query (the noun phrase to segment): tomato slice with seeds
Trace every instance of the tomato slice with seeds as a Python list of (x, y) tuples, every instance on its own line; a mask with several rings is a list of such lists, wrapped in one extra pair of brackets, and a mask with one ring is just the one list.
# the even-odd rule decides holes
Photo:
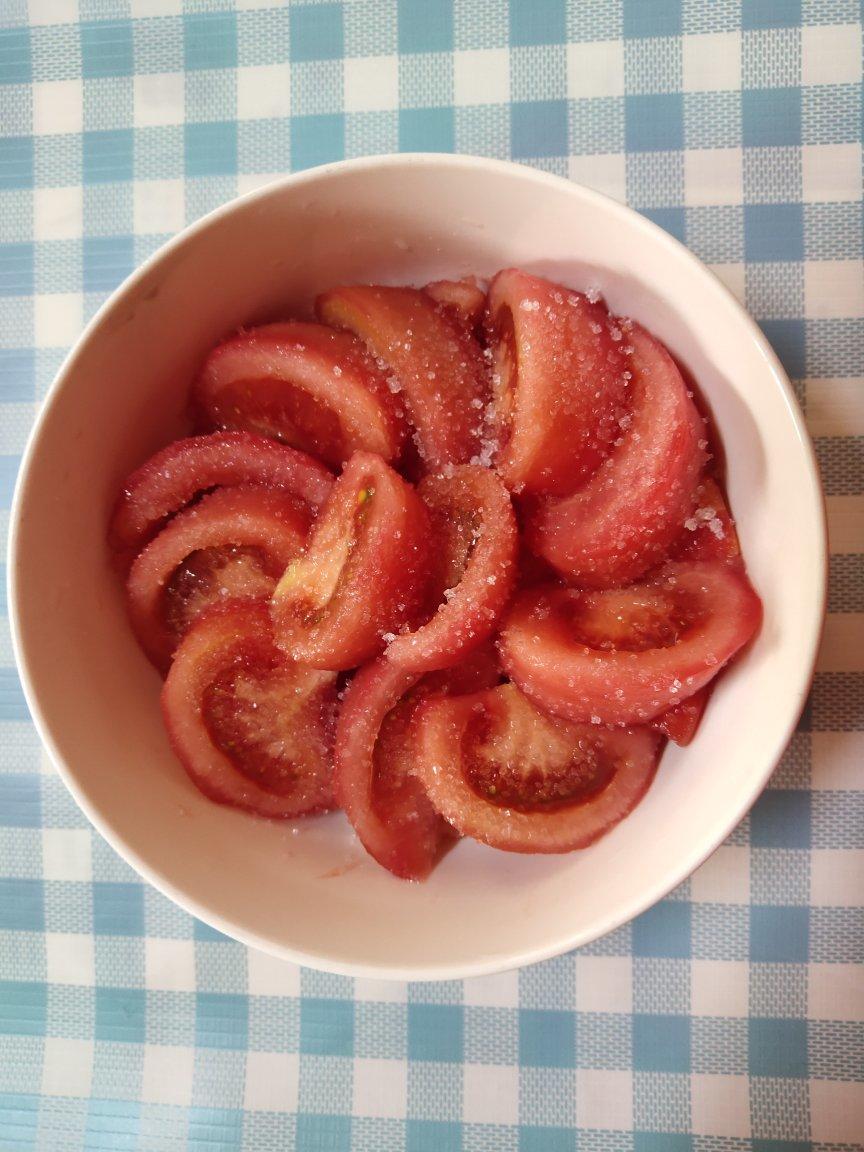
[(268, 599), (289, 562), (297, 556), (305, 544), (309, 523), (308, 511), (294, 498), (285, 493), (253, 486), (216, 489), (196, 504), (177, 514), (137, 557), (127, 578), (127, 602), (132, 626), (144, 650), (159, 669), (166, 668), (181, 636), (201, 613), (212, 604), (229, 599)]
[(492, 633), (512, 591), (515, 580), (518, 532), (510, 497), (500, 480), (490, 470), (466, 464), (447, 475), (427, 476), (417, 488), (430, 513), (438, 567), (436, 583), (437, 607), (432, 617), (418, 629), (398, 636), (388, 645), (387, 658), (404, 669), (417, 672), (452, 666), (466, 653), (482, 645)]
[(505, 618), (499, 642), (503, 665), (516, 684), (544, 710), (577, 722), (631, 724), (648, 722), (706, 686), (758, 630), (762, 615), (761, 602), (744, 573), (723, 563), (684, 562), (666, 566), (653, 580), (626, 588), (594, 592), (545, 586), (527, 590), (519, 596)]
[(471, 332), (477, 328), (483, 318), (487, 299), (486, 294), (475, 277), (469, 276), (459, 280), (440, 280), (431, 282), (425, 286), (424, 291), (437, 303), (453, 311)]
[(663, 738), (647, 729), (610, 730), (548, 718), (511, 684), (506, 684), (469, 695), (452, 698), (434, 696), (420, 705), (414, 719), (415, 771), (435, 808), (461, 833), (505, 851), (525, 853), (561, 853), (588, 846), (611, 829), (632, 810), (648, 789), (656, 769)]
[(192, 781), (210, 799), (269, 818), (292, 818), (332, 807), (333, 742), (336, 702), (336, 674), (292, 663), (274, 643), (266, 604), (231, 604), (210, 610), (196, 622), (181, 642), (162, 691), (162, 711), (173, 749)]
[(219, 345), (208, 357), (194, 386), (194, 400), (212, 427), (244, 429), (265, 434), (310, 453), (337, 468), (356, 450), (373, 451), (390, 461), (399, 458), (406, 430), (400, 405), (361, 342), (347, 332), (338, 332), (317, 323), (289, 322), (263, 326), (243, 332)]
[(488, 323), (493, 360), (493, 391), (496, 435), (499, 443), (494, 465), (509, 487), (520, 493), (568, 495), (599, 466), (619, 432), (618, 420), (626, 402), (625, 358), (621, 352), (622, 332), (610, 319), (605, 307), (561, 286), (514, 268), (497, 273), (490, 286)]
[(633, 351), (629, 362), (631, 373), (631, 410), (621, 421), (620, 443), (581, 489), (566, 498), (542, 503), (529, 518), (526, 528), (529, 546), (569, 579), (584, 587), (607, 588), (633, 582), (662, 560), (693, 510), (696, 487), (706, 459), (705, 425), (672, 358), (658, 341), (634, 324), (626, 334)]
[(742, 564), (740, 547), (733, 519), (724, 495), (716, 481), (707, 477), (697, 488), (692, 514), (685, 520), (683, 529), (669, 551), (672, 560), (716, 560)]
[(649, 725), (652, 729), (666, 736), (672, 741), (680, 746), (686, 746), (692, 742), (700, 723), (713, 687), (713, 683), (707, 685), (679, 704), (656, 717)]
[(418, 780), (410, 773), (413, 765), (411, 735), (413, 717), (420, 703), (431, 694), (470, 692), (497, 683), (500, 677), (496, 661), (487, 649), (479, 651), (456, 668), (423, 676), (401, 670), (383, 658), (366, 665), (355, 675), (346, 692), (339, 714), (335, 750), (335, 795), (365, 848), (382, 866), (401, 878), (419, 880), (427, 876), (456, 835), (451, 827), (433, 808)]
[(201, 493), (214, 487), (254, 484), (283, 489), (316, 510), (324, 502), (333, 482), (332, 473), (310, 456), (266, 437), (244, 432), (219, 432), (174, 441), (129, 476), (114, 510), (109, 529), (109, 544), (117, 555), (121, 566), (128, 569), (134, 557), (171, 515), (179, 511)]
[(339, 287), (319, 296), (315, 307), (324, 322), (350, 330), (362, 339), (379, 362), (388, 365), (394, 384), (404, 396), (409, 418), (416, 431), (415, 441), (425, 467), (434, 472), (446, 466), (467, 463), (481, 451), (480, 432), (487, 395), (484, 362), (480, 346), (466, 330), (465, 326), (420, 289), (373, 286)]
[(427, 597), (430, 548), (429, 518), (423, 503), (413, 488), (378, 456), (356, 452), (339, 478), (318, 518), (305, 553), (289, 564), (273, 593), (271, 609), (278, 641), (293, 658), (311, 666), (341, 670), (352, 668), (380, 653), (388, 637), (404, 626), (412, 626)]

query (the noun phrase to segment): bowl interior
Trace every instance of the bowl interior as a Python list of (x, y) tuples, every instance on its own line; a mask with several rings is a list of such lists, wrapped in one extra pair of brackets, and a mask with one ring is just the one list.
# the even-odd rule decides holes
[[(26, 691), (44, 739), (79, 801), (103, 833), (149, 880), (219, 929), (279, 954), (336, 971), (432, 979), (500, 969), (560, 952), (608, 931), (660, 897), (714, 848), (753, 800), (782, 749), (806, 692), (822, 614), (825, 563), (822, 506), (810, 448), (781, 370), (757, 331), (719, 282), (673, 241), (636, 215), (581, 188), (514, 166), (441, 157), (402, 158), (319, 169), (238, 202), (181, 236), (122, 288), (90, 329), (61, 374), (30, 449), (18, 498), (12, 552), (13, 617)], [(591, 850), (560, 857), (518, 857), (462, 842), (424, 886), (398, 882), (364, 856), (340, 813), (296, 825), (271, 824), (210, 804), (197, 793), (169, 751), (158, 708), (159, 680), (136, 646), (125, 619), (122, 591), (109, 566), (103, 532), (122, 478), (153, 451), (183, 431), (189, 378), (212, 343), (238, 327), (307, 310), (316, 292), (343, 281), (415, 282), (472, 271), (485, 273), (516, 264), (579, 288), (597, 286), (613, 308), (637, 318), (664, 340), (704, 393), (726, 449), (730, 494), (752, 578), (766, 605), (760, 637), (720, 684), (696, 740), (686, 751), (670, 746), (647, 798), (627, 820)]]

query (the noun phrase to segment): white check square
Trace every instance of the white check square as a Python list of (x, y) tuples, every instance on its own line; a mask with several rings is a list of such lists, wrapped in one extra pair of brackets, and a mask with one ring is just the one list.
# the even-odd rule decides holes
[(184, 1106), (188, 1106), (192, 1100), (194, 1074), (195, 1052), (192, 1047), (146, 1044), (144, 1048), (141, 1094), (141, 1102)]
[(813, 849), (810, 858), (810, 904), (819, 907), (859, 907), (864, 889), (864, 850), (842, 849)]
[(864, 1130), (864, 1083), (846, 1083), (838, 1081), (810, 1080), (810, 1090), (811, 1138), (815, 1144), (841, 1144), (851, 1148), (861, 1148), (861, 1137)]
[(720, 149), (689, 149), (684, 152), (684, 169), (685, 203), (687, 207), (738, 205), (743, 203), (743, 152), (738, 148)]
[(801, 148), (802, 176), (802, 192), (804, 201), (808, 203), (831, 202), (857, 202), (861, 196), (861, 177), (862, 147), (860, 143), (806, 145)]
[(465, 1005), (485, 1007), (519, 1008), (519, 978), (518, 971), (511, 971), (488, 976), (468, 978), (463, 984), (463, 997)]
[(802, 82), (805, 86), (853, 84), (859, 83), (862, 75), (861, 52), (861, 30), (859, 24), (803, 26), (801, 30), (801, 72)]
[(749, 1079), (745, 1076), (693, 1073), (691, 1077), (691, 1100), (693, 1131), (695, 1135), (699, 1135), (741, 1139), (748, 1140), (751, 1134), (750, 1120)]
[(454, 52), (453, 60), (454, 104), (461, 107), (494, 104), (506, 104), (510, 98), (510, 56), (508, 48), (496, 48)]
[(578, 1069), (576, 1076), (576, 1119), (580, 1129), (617, 1130), (631, 1132), (633, 1127), (633, 1095), (632, 1072), (624, 1070)]
[(463, 1114), (465, 1122), (481, 1124), (514, 1125), (518, 1123), (519, 1082), (519, 1068), (511, 1066), (469, 1064), (464, 1065), (463, 1076)]
[(570, 156), (568, 163), (568, 174), (570, 179), (611, 197), (622, 203), (626, 201), (626, 156), (622, 153), (608, 153), (606, 154), (582, 155)]
[(34, 234), (37, 241), (76, 238), (83, 234), (83, 191), (80, 186), (72, 187), (38, 188), (33, 192)]
[(75, 1097), (86, 1097), (90, 1095), (92, 1079), (94, 1044), (89, 1040), (60, 1037), (45, 1037), (42, 1070), (41, 1093), (46, 1096)]
[(402, 1119), (407, 1115), (407, 1061), (397, 1060), (355, 1058), (353, 1062), (353, 1115), (379, 1118)]
[(291, 103), (291, 81), (290, 64), (274, 64), (258, 66), (245, 66), (237, 69), (237, 120), (248, 120), (278, 118), (290, 115)]
[(194, 941), (147, 937), (145, 941), (145, 984), (148, 989), (177, 992), (192, 992), (196, 991), (195, 952)]
[(624, 95), (624, 46), (622, 39), (567, 44), (567, 94), (569, 98), (580, 99), (619, 97)]
[(695, 902), (730, 904), (748, 904), (750, 900), (750, 849), (746, 846), (723, 845), (701, 865), (691, 878), (691, 898)]
[(52, 984), (63, 984), (90, 987), (95, 985), (95, 971), (94, 938), (88, 934), (56, 933), (47, 933), (45, 937), (46, 969), (47, 981)]
[(277, 958), (253, 948), (247, 950), (247, 968), (248, 990), (250, 995), (264, 995), (298, 997), (300, 993), (300, 969), (295, 965)]
[(733, 32), (686, 35), (682, 38), (683, 87), (685, 93), (711, 91), (733, 91), (741, 88), (741, 32)]
[(75, 79), (38, 82), (32, 85), (33, 108), (32, 113), (33, 131), (35, 135), (76, 134), (82, 132), (83, 122), (83, 81)]
[(808, 967), (808, 1018), (814, 1020), (853, 1021), (864, 1022), (864, 966), (853, 964), (811, 963)]
[(134, 123), (136, 127), (156, 127), (183, 124), (185, 116), (185, 86), (183, 74), (178, 72), (168, 73), (145, 73), (135, 76), (133, 81), (134, 105)]
[(692, 960), (691, 965), (691, 1012), (694, 1016), (743, 1018), (749, 1015), (749, 965), (743, 961)]
[[(36, 348), (62, 348), (70, 346), (78, 337), (83, 327), (83, 295), (79, 293), (60, 293), (56, 294), (39, 294), (34, 297), (34, 334)], [(43, 857), (46, 867), (57, 867), (47, 863), (45, 835), (48, 831), (73, 831), (77, 834), (91, 836), (87, 830), (44, 830), (43, 835)], [(55, 859), (62, 836), (47, 851)], [(76, 877), (67, 875), (55, 878), (72, 879)]]
[(344, 89), (344, 108), (347, 113), (393, 110), (399, 106), (399, 78), (398, 57), (389, 55), (385, 56), (358, 58), (346, 58), (343, 67)]
[(576, 1005), (579, 1012), (631, 1013), (632, 1009), (633, 982), (631, 957), (621, 956), (596, 956), (578, 955), (576, 959)]
[(245, 1109), (291, 1114), (296, 1111), (298, 1099), (299, 1056), (295, 1053), (267, 1052), (250, 1051), (247, 1055), (243, 1105)]
[[(50, 881), (78, 881), (89, 882), (92, 878), (92, 853), (91, 834), (89, 829), (61, 829), (47, 828), (42, 830), (43, 874), (44, 879)], [(37, 297), (37, 300), (54, 298), (50, 297)]]
[(166, 180), (136, 181), (133, 186), (133, 207), (134, 231), (139, 235), (174, 233), (182, 229), (185, 223), (185, 185), (182, 179)]
[[(832, 261), (807, 261), (804, 265), (805, 316), (809, 319), (848, 318), (861, 318), (864, 314), (864, 276), (860, 259)], [(861, 665), (856, 662), (856, 669)]]

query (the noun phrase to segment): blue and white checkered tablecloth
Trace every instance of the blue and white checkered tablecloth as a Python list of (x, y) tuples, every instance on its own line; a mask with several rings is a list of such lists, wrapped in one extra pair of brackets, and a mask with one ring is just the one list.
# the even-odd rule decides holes
[(864, 288), (861, 176), (861, 13), (855, 0), (366, 0), (282, 5), (262, 0), (0, 0), (0, 504), (4, 532), (16, 469), (33, 416), (67, 348), (110, 289), (178, 229), (220, 203), (279, 174), (342, 157), (402, 150), (451, 150), (514, 158), (589, 184), (637, 208), (682, 239), (725, 280), (761, 323), (798, 387), (823, 468), (832, 540), (830, 617), (809, 707), (769, 790), (717, 854), (666, 900), (631, 925), (576, 953), (517, 973), (459, 983), (399, 985), (332, 977), (278, 963), (212, 932), (145, 886), (86, 823), (41, 752), (15, 676), (6, 621), (0, 631), (0, 1149), (309, 1152), (835, 1152), (864, 1147)]

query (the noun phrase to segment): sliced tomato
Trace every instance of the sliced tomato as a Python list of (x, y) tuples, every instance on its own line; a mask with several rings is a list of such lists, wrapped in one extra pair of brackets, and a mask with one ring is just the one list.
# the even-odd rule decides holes
[(743, 572), (724, 563), (684, 562), (666, 566), (653, 580), (621, 589), (592, 592), (544, 586), (522, 592), (505, 617), (499, 644), (504, 668), (517, 685), (546, 711), (574, 721), (610, 724), (630, 724), (647, 722), (704, 688), (758, 630), (762, 615), (761, 602)]
[(366, 850), (385, 868), (402, 878), (420, 880), (427, 876), (455, 836), (453, 830), (432, 807), (419, 781), (410, 773), (413, 765), (410, 735), (414, 713), (421, 702), (432, 693), (469, 692), (497, 683), (500, 678), (496, 662), (487, 650), (479, 651), (457, 668), (420, 677), (380, 659), (363, 667), (350, 682), (341, 707), (337, 727), (335, 793)]
[(127, 578), (127, 601), (132, 626), (144, 650), (157, 667), (165, 669), (182, 634), (209, 605), (230, 599), (268, 599), (287, 565), (302, 551), (310, 520), (302, 504), (287, 494), (250, 485), (216, 489), (196, 504), (177, 514), (136, 558)]
[(232, 604), (208, 611), (187, 633), (178, 649), (161, 694), (163, 714), (174, 751), (196, 786), (212, 800), (271, 818), (291, 818), (332, 807), (332, 753), (336, 700), (336, 674), (293, 664), (274, 643), (266, 604)]
[(569, 498), (544, 502), (530, 515), (526, 529), (529, 546), (569, 579), (583, 587), (614, 587), (634, 581), (662, 560), (694, 507), (695, 494), (706, 458), (705, 425), (672, 358), (658, 341), (634, 324), (625, 334), (633, 350), (630, 360), (632, 410), (621, 420), (619, 443), (586, 484)]
[(480, 347), (461, 323), (420, 289), (371, 286), (335, 288), (319, 297), (316, 306), (322, 321), (352, 331), (364, 341), (374, 356), (391, 371), (393, 386), (401, 390), (410, 420), (416, 430), (415, 442), (426, 469), (436, 472), (447, 465), (466, 463), (482, 452), (481, 435), (482, 418), (487, 398), (484, 361)]
[(379, 457), (368, 453), (355, 453), (339, 478), (318, 518), (306, 552), (288, 565), (272, 596), (272, 612), (278, 641), (293, 658), (314, 667), (342, 670), (354, 667), (381, 652), (387, 640), (404, 626), (412, 626), (426, 600), (430, 569), (430, 530), (427, 510), (415, 490)]
[(709, 684), (688, 698), (652, 720), (649, 726), (654, 730), (661, 733), (680, 746), (686, 746), (693, 740), (705, 710), (713, 685)]
[(219, 345), (208, 357), (195, 384), (193, 398), (211, 426), (263, 433), (319, 457), (337, 468), (356, 450), (372, 451), (391, 461), (399, 457), (406, 430), (400, 403), (390, 391), (383, 374), (372, 361), (361, 342), (347, 332), (337, 332), (320, 324), (289, 322), (268, 325), (245, 331)]
[(725, 560), (729, 562), (742, 562), (740, 547), (734, 523), (724, 495), (715, 480), (707, 477), (697, 488), (693, 509), (678, 537), (673, 543), (670, 550), (670, 558), (676, 560)]
[(487, 298), (484, 290), (473, 275), (459, 280), (437, 280), (426, 285), (424, 291), (437, 303), (453, 311), (471, 332), (480, 324), (485, 311)]
[(125, 569), (168, 518), (188, 504), (199, 494), (213, 487), (255, 484), (283, 489), (316, 510), (323, 503), (332, 485), (333, 477), (325, 467), (310, 456), (266, 437), (244, 432), (219, 432), (174, 441), (129, 476), (114, 510), (109, 529), (109, 543)]
[(414, 719), (415, 771), (435, 808), (461, 833), (502, 850), (525, 853), (558, 853), (584, 847), (597, 840), (628, 814), (643, 796), (655, 772), (663, 739), (648, 729), (610, 730), (548, 718), (540, 712), (510, 683), (468, 695), (451, 698), (434, 696), (420, 705)]
[(584, 295), (516, 269), (507, 269), (497, 274), (490, 285), (488, 326), (493, 358), (493, 385), (495, 432), (499, 444), (494, 465), (509, 487), (520, 493), (567, 495), (597, 468), (619, 433), (618, 418), (624, 413), (626, 399), (625, 358), (621, 350), (623, 335), (601, 303), (589, 301)]
[(436, 611), (419, 629), (397, 636), (387, 648), (387, 658), (404, 669), (418, 672), (452, 666), (466, 653), (482, 645), (493, 632), (515, 584), (518, 531), (510, 497), (500, 480), (490, 470), (466, 464), (453, 470), (451, 474), (425, 477), (417, 490), (430, 512), (438, 569)]

